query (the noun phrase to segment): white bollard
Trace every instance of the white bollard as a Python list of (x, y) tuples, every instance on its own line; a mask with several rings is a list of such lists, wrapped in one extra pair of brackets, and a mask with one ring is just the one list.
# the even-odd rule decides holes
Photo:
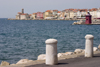
[(94, 36), (92, 35), (86, 35), (85, 38), (86, 38), (85, 47), (85, 57), (93, 57), (93, 40)]
[(58, 64), (57, 51), (57, 40), (55, 39), (48, 39), (45, 41), (46, 45), (46, 64), (49, 65), (54, 65)]

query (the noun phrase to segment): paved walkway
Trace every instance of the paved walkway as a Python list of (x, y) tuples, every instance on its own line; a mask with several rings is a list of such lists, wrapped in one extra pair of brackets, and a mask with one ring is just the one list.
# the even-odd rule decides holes
[(69, 59), (59, 61), (59, 64), (57, 65), (50, 65), (40, 64), (36, 65), (26, 66), (27, 67), (100, 67), (100, 54), (96, 54), (96, 56), (95, 54), (93, 58), (86, 58), (82, 56), (77, 58)]

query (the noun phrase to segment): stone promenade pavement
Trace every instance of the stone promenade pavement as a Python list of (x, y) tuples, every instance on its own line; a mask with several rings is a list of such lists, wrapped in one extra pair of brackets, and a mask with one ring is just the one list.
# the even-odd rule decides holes
[(58, 65), (54, 65), (50, 66), (51, 65), (40, 64), (36, 65), (26, 66), (27, 67), (100, 67), (100, 54), (96, 54), (96, 56), (95, 54), (93, 58), (86, 58), (82, 56), (80, 57), (69, 59), (59, 61), (59, 64)]
[[(34, 64), (33, 62), (31, 63), (20, 65), (14, 65), (4, 66), (0, 66), (1, 67), (100, 67), (100, 51), (96, 51), (98, 52), (94, 52), (94, 57), (90, 58), (86, 58), (85, 59), (84, 54), (77, 55), (73, 55), (71, 56), (70, 54), (68, 58), (68, 56), (66, 57), (61, 58), (58, 63), (58, 65), (47, 65), (46, 66), (45, 61), (34, 61)], [(70, 59), (70, 57), (71, 57), (71, 58)], [(73, 58), (72, 59), (72, 57), (73, 57)], [(65, 60), (65, 58), (66, 58), (66, 59)]]

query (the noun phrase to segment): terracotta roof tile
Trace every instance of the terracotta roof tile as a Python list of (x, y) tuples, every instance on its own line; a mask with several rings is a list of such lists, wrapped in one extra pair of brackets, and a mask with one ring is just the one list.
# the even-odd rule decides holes
[(20, 13), (22, 12), (17, 12)]
[(58, 11), (58, 13), (61, 13), (61, 11)]
[(59, 11), (57, 10), (52, 10), (55, 11)]
[(27, 15), (23, 13), (23, 14), (20, 15)]

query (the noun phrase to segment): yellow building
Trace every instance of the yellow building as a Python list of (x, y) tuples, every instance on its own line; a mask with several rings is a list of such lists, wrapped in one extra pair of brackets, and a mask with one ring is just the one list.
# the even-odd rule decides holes
[(36, 19), (37, 13), (33, 13), (32, 15), (32, 19)]
[(64, 12), (61, 12), (60, 16), (59, 14), (59, 19), (64, 19), (65, 17)]
[(71, 12), (67, 11), (65, 13), (65, 19), (69, 19), (70, 17), (70, 13)]
[(52, 10), (48, 10), (46, 11), (45, 11), (44, 15), (44, 19), (52, 19), (53, 14)]

